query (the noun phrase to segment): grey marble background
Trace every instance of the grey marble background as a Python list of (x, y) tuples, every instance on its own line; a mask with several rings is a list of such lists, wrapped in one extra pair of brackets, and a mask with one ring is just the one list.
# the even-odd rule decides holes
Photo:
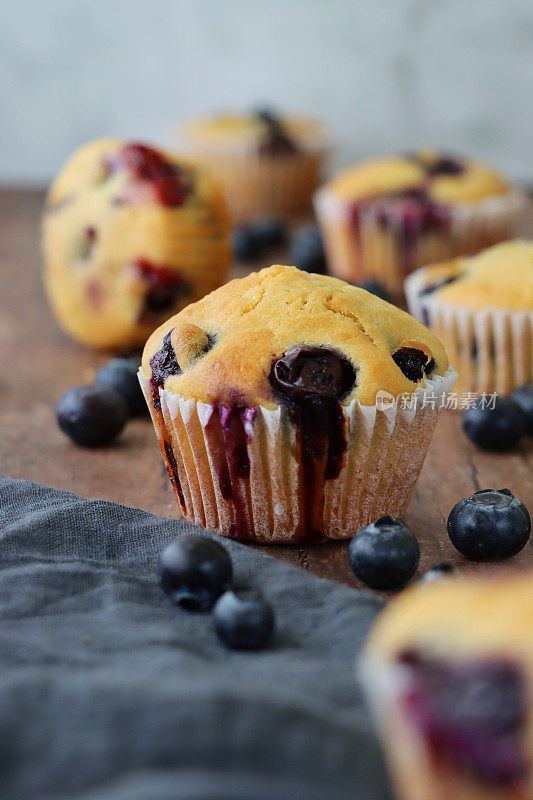
[(182, 117), (213, 109), (266, 103), (325, 116), (338, 143), (336, 163), (345, 163), (362, 155), (432, 144), (482, 156), (518, 178), (533, 180), (533, 0), (270, 0), (0, 0), (0, 183), (46, 183), (74, 147), (96, 136), (114, 134), (171, 143), (176, 124)]

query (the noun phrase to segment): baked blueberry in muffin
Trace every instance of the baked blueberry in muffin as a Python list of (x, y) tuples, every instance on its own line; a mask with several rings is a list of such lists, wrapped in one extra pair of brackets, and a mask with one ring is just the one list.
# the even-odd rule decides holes
[(400, 294), (405, 275), (426, 263), (476, 251), (512, 236), (516, 220), (525, 202), (507, 181), (490, 168), (474, 160), (429, 150), (423, 150), (410, 155), (372, 159), (358, 164), (336, 176), (317, 192), (315, 206), (324, 237), (330, 270), (334, 274), (352, 282), (359, 282), (364, 279), (376, 279), (395, 295)]
[(529, 633), (533, 612), (532, 572), (503, 570), (492, 574), (456, 577), (449, 575), (446, 579), (420, 583), (394, 600), (379, 619), (367, 643), (360, 671), (381, 731), (399, 800), (514, 800), (533, 797), (533, 640)]
[[(455, 379), (440, 341), (413, 318), (369, 293), (338, 280), (304, 272), (292, 267), (275, 266), (228, 284), (168, 320), (146, 343), (140, 377), (171, 477), (182, 493), (178, 498), (186, 516), (202, 526), (238, 538), (265, 541), (310, 541), (347, 537), (384, 513), (398, 517), (407, 503), (425, 455), (438, 414), (438, 403), (422, 408), (423, 393), (430, 388), (438, 396), (447, 391)], [(401, 394), (416, 404), (410, 411), (399, 404)], [(389, 403), (385, 411), (375, 405), (384, 396)]]
[(463, 391), (508, 394), (533, 379), (533, 242), (517, 240), (496, 245), (474, 256), (431, 265), (420, 269), (407, 279), (405, 289), (410, 312), (435, 331), (445, 344), (450, 357), (459, 372), (458, 388)]
[(84, 146), (71, 157), (50, 188), (43, 223), (43, 244), (46, 267), (45, 282), (52, 308), (63, 328), (76, 339), (96, 347), (123, 348), (139, 345), (169, 315), (214, 289), (225, 279), (230, 257), (229, 221), (221, 195), (203, 170), (168, 153), (141, 144), (103, 138)]

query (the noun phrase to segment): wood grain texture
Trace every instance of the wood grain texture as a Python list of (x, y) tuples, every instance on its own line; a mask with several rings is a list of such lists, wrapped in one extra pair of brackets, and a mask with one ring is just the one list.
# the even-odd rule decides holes
[[(39, 220), (43, 197), (39, 191), (0, 191), (0, 407), (0, 472), (11, 477), (32, 479), (93, 498), (99, 497), (138, 507), (170, 518), (179, 516), (149, 419), (131, 421), (117, 444), (104, 450), (86, 450), (73, 446), (59, 430), (55, 420), (55, 402), (66, 389), (92, 380), (96, 370), (108, 357), (74, 344), (59, 330), (49, 310), (42, 287), (39, 245)], [(446, 517), (456, 501), (480, 488), (509, 488), (533, 510), (533, 440), (525, 440), (516, 452), (499, 456), (478, 451), (462, 434), (459, 413), (443, 412), (405, 520), (419, 539), (422, 553), (420, 568), (422, 572), (437, 561), (450, 560), (468, 569), (486, 569), (467, 564), (451, 545), (445, 530)], [(250, 545), (318, 575), (358, 586), (347, 564), (347, 542), (302, 547)], [(514, 561), (533, 563), (533, 550), (530, 544)], [(235, 267), (234, 275), (246, 274), (245, 267)], [(533, 234), (533, 212), (528, 229)]]

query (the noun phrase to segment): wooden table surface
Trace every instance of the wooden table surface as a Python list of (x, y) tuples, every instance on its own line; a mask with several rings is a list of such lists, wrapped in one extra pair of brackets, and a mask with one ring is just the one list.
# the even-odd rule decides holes
[[(60, 395), (70, 387), (91, 381), (96, 370), (108, 358), (75, 344), (59, 330), (47, 306), (42, 285), (39, 246), (39, 218), (44, 195), (38, 191), (0, 191), (0, 474), (38, 481), (92, 498), (104, 498), (169, 517), (179, 516), (149, 418), (131, 421), (115, 446), (97, 451), (77, 448), (59, 431), (55, 419), (55, 404)], [(421, 550), (421, 572), (437, 561), (447, 560), (467, 566), (448, 540), (445, 527), (447, 515), (458, 500), (481, 488), (509, 488), (533, 510), (533, 439), (524, 441), (518, 450), (503, 456), (480, 452), (462, 435), (459, 413), (443, 411), (405, 521), (419, 539)], [(313, 573), (355, 586), (359, 585), (347, 565), (347, 542), (337, 542), (306, 547), (250, 545)], [(514, 561), (533, 563), (533, 548), (529, 545)], [(533, 212), (527, 228), (533, 234)], [(244, 268), (235, 267), (235, 274), (244, 274)]]

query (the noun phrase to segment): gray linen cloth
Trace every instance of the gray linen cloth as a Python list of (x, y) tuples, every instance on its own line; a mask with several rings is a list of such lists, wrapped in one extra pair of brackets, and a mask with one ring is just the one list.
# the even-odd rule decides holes
[(156, 517), (136, 509), (98, 500), (93, 501), (34, 483), (0, 477), (0, 800), (301, 800), (391, 800), (379, 749), (354, 676), (354, 660), (381, 605), (376, 597), (308, 574), (236, 542), (224, 542), (232, 557), (237, 580), (259, 588), (275, 607), (278, 626), (273, 644), (263, 652), (229, 652), (217, 640), (210, 615), (175, 610), (157, 586), (155, 570), (159, 552), (170, 541), (198, 529), (188, 523)]

